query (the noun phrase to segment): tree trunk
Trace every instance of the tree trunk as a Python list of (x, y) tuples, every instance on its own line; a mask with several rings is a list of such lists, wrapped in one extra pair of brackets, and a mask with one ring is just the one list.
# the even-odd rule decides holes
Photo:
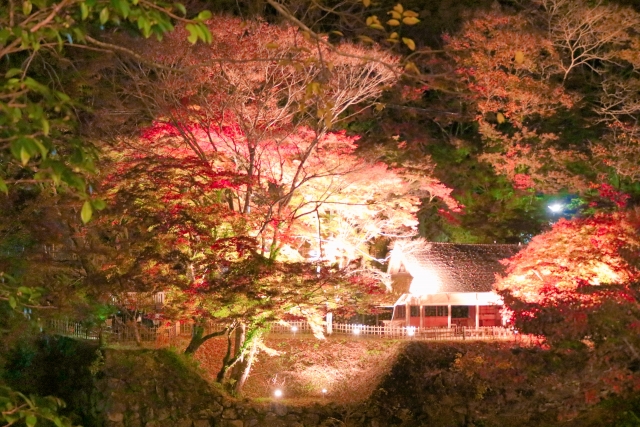
[(243, 345), (246, 338), (246, 324), (241, 323), (237, 329), (236, 328), (234, 347), (234, 357), (236, 360), (236, 362), (231, 373), (231, 378), (235, 379), (237, 380), (241, 375), (244, 369), (244, 356), (242, 352)]
[(204, 341), (202, 339), (204, 332), (204, 327), (199, 324), (194, 324), (190, 342), (184, 352), (186, 354), (191, 354), (195, 353)]
[(227, 333), (229, 327), (226, 328), (220, 331), (214, 332), (204, 335), (205, 330), (204, 326), (200, 323), (196, 323), (193, 328), (193, 332), (189, 344), (185, 350), (183, 354), (194, 354), (204, 342), (214, 337), (220, 336)]
[(135, 316), (134, 316), (132, 320), (129, 323), (129, 325), (133, 331), (134, 339), (136, 343), (138, 346), (142, 346), (141, 339), (140, 335)]
[(223, 381), (227, 371), (230, 366), (231, 352), (232, 345), (231, 338), (231, 334), (232, 330), (230, 329), (227, 334), (227, 350), (222, 362), (222, 367), (218, 373), (216, 377), (216, 381), (220, 383)]
[(245, 365), (241, 375), (235, 384), (234, 389), (236, 395), (240, 394), (242, 389), (248, 378), (258, 347), (258, 338), (254, 338), (252, 343), (251, 348), (246, 358), (246, 361), (239, 365)]
[(233, 195), (233, 193), (228, 189), (225, 190), (225, 195), (227, 202), (229, 208), (232, 212), (235, 211)]
[(278, 253), (278, 249), (277, 245), (278, 245), (279, 234), (278, 225), (274, 225), (274, 228), (272, 237), (272, 241), (270, 246), (269, 255), (269, 260), (274, 261), (275, 261)]
[(98, 334), (99, 348), (101, 349), (105, 348), (107, 344), (106, 339), (103, 328), (103, 327), (102, 323), (99, 328)]
[(223, 361), (223, 365), (216, 378), (218, 382), (222, 383), (229, 373), (229, 380), (233, 380), (238, 381), (245, 369), (244, 358), (244, 347), (243, 347), (246, 337), (246, 325), (242, 323), (235, 328), (234, 347), (233, 352), (234, 356), (230, 358), (231, 352), (231, 337), (229, 333), (228, 338), (228, 342), (227, 353)]

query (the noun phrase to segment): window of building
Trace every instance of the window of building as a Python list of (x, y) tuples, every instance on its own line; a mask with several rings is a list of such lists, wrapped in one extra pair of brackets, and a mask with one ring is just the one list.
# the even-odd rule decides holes
[(399, 319), (401, 320), (406, 318), (406, 306), (404, 305), (397, 305), (396, 307), (395, 305), (394, 315), (394, 319)]
[(424, 313), (425, 317), (444, 317), (448, 316), (448, 307), (446, 306), (425, 306), (424, 309)]
[(413, 317), (420, 317), (420, 307), (418, 306), (410, 306), (410, 316)]
[(499, 312), (498, 307), (494, 306), (480, 306), (479, 309), (479, 314), (482, 315), (497, 315)]
[(469, 318), (469, 307), (467, 306), (452, 306), (451, 310), (452, 318)]

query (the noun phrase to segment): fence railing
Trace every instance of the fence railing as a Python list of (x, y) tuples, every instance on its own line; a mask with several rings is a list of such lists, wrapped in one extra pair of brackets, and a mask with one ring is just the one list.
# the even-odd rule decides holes
[[(121, 322), (114, 322), (110, 325), (99, 328), (86, 327), (80, 323), (67, 320), (48, 320), (44, 328), (47, 332), (82, 339), (97, 340), (101, 337), (111, 343), (141, 342), (152, 343), (159, 346), (173, 344), (178, 337), (188, 337), (192, 335), (194, 323), (178, 322), (157, 326), (150, 326), (139, 323), (135, 324), (125, 324)], [(355, 338), (360, 336), (375, 338), (428, 340), (441, 341), (464, 340), (512, 340), (520, 338), (518, 332), (510, 328), (500, 327), (483, 327), (473, 328), (467, 327), (433, 328), (404, 327), (391, 325), (377, 326), (333, 323), (332, 328), (332, 335), (348, 335)], [(270, 325), (270, 334), (286, 334), (294, 337), (298, 334), (310, 334), (314, 331), (306, 321), (296, 321), (284, 323), (275, 322)], [(221, 323), (210, 322), (205, 325), (205, 334), (225, 329), (226, 325)]]
[(100, 330), (93, 328), (86, 328), (80, 323), (67, 320), (60, 320), (52, 319), (45, 322), (44, 329), (48, 332), (71, 337), (82, 339), (95, 340), (99, 339)]

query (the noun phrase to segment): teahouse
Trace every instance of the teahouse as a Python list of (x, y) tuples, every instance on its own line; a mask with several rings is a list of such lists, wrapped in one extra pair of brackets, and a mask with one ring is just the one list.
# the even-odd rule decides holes
[(411, 244), (397, 244), (391, 253), (388, 271), (393, 279), (394, 293), (400, 295), (394, 306), (393, 319), (389, 322), (394, 325), (420, 327), (446, 327), (459, 326), (472, 327), (497, 326), (504, 325), (500, 309), (503, 303), (501, 297), (492, 290), (497, 275), (505, 272), (500, 260), (512, 257), (523, 247), (519, 245), (497, 244), (463, 244), (424, 242)]

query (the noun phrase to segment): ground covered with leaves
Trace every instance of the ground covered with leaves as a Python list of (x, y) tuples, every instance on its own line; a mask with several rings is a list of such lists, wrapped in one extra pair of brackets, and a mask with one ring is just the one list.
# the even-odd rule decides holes
[[(583, 347), (552, 349), (526, 342), (436, 342), (388, 340), (366, 338), (340, 337), (318, 340), (306, 335), (293, 336), (271, 334), (265, 343), (278, 355), (259, 354), (244, 390), (244, 397), (254, 401), (281, 401), (288, 406), (332, 405), (342, 426), (366, 426), (372, 418), (389, 427), (441, 426), (446, 427), (540, 426), (567, 427), (640, 427), (640, 396), (636, 389), (613, 386), (621, 380), (612, 368), (604, 383), (597, 380), (604, 374), (592, 361), (593, 348)], [(69, 406), (64, 412), (87, 425), (98, 417), (92, 411), (96, 384), (106, 368), (95, 345), (58, 337), (44, 337), (30, 345), (26, 344), (9, 354), (2, 377), (16, 389), (28, 394), (42, 390), (49, 394), (62, 396)], [(141, 362), (118, 362), (111, 368), (132, 369), (138, 374), (122, 374), (133, 390), (151, 389), (146, 383), (149, 377), (175, 375), (169, 382), (179, 389), (190, 390), (198, 374), (211, 381), (215, 378), (227, 343), (221, 339), (208, 341), (196, 354), (196, 360), (165, 350), (108, 349), (111, 353), (153, 359), (157, 355), (167, 362), (161, 368)], [(272, 395), (277, 387), (285, 394), (278, 400)], [(168, 403), (162, 399), (154, 403), (160, 408)]]
[[(532, 426), (640, 426), (640, 400), (631, 389), (617, 393), (596, 384), (588, 348), (553, 350), (530, 344), (507, 342), (439, 342), (401, 341), (331, 337), (326, 342), (303, 336), (296, 337), (272, 335), (266, 344), (281, 354), (273, 356), (261, 354), (246, 385), (244, 396), (253, 399), (272, 399), (275, 388), (283, 389), (285, 403), (296, 405), (318, 402), (334, 402), (354, 409), (345, 412), (343, 422), (356, 427), (364, 414), (373, 415), (392, 426), (502, 426), (507, 425)], [(215, 378), (225, 342), (212, 340), (197, 353), (203, 373), (210, 378)], [(324, 387), (327, 391), (325, 396), (321, 391)]]
[[(309, 335), (300, 335), (296, 336), (271, 334), (266, 341), (266, 346), (279, 353), (273, 356), (261, 351), (254, 364), (249, 378), (243, 390), (243, 395), (250, 398), (271, 398), (276, 389), (282, 389), (285, 400), (329, 402), (352, 402), (366, 399), (389, 371), (403, 344), (398, 341), (361, 338), (353, 340), (342, 337), (331, 337), (325, 340), (319, 340)], [(221, 367), (221, 361), (226, 350), (226, 339), (212, 339), (205, 343), (195, 355), (207, 377), (213, 381)]]

